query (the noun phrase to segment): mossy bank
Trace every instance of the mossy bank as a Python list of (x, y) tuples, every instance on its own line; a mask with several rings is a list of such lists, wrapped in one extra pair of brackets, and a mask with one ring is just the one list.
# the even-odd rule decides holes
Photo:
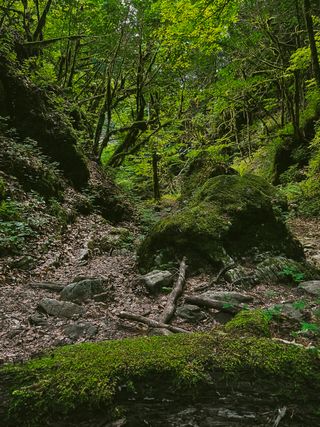
[(102, 414), (105, 419), (112, 420), (124, 413), (129, 402), (149, 397), (178, 399), (188, 394), (191, 401), (209, 390), (219, 391), (240, 389), (245, 383), (257, 391), (266, 390), (282, 404), (289, 402), (307, 402), (307, 406), (316, 409), (320, 387), (320, 365), (318, 352), (274, 342), (270, 339), (247, 336), (241, 338), (226, 334), (223, 329), (211, 334), (196, 334), (174, 335), (167, 337), (153, 337), (104, 342), (96, 344), (89, 343), (61, 348), (47, 355), (24, 364), (4, 367), (0, 370), (1, 411), (1, 425), (12, 426), (74, 425), (65, 420), (75, 421), (88, 419), (93, 414)]

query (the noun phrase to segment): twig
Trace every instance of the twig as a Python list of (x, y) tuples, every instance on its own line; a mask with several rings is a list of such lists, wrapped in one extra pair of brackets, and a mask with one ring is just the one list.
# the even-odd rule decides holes
[(186, 302), (202, 307), (213, 308), (218, 310), (227, 312), (232, 313), (232, 314), (237, 313), (242, 310), (243, 307), (240, 305), (231, 304), (227, 303), (224, 301), (214, 300), (209, 298), (196, 296), (186, 296), (185, 299)]
[(214, 284), (218, 284), (223, 275), (225, 275), (227, 271), (228, 271), (236, 265), (234, 262), (233, 263), (223, 267), (218, 273), (216, 277), (211, 280), (208, 284), (199, 286), (194, 290), (199, 291), (203, 291), (207, 290)]
[(179, 276), (177, 282), (172, 291), (169, 295), (167, 303), (165, 308), (159, 320), (165, 324), (170, 322), (175, 312), (177, 302), (181, 295), (182, 295), (186, 277), (186, 271), (187, 267), (186, 262), (186, 257), (183, 258), (180, 264), (179, 272)]
[(287, 408), (285, 407), (278, 409), (278, 415), (274, 423), (273, 427), (278, 427), (281, 421), (285, 416), (287, 411)]
[(39, 283), (33, 282), (35, 283), (30, 283), (30, 287), (38, 289), (44, 289), (49, 290), (55, 292), (61, 292), (65, 287), (65, 285), (61, 285), (53, 283)]
[(117, 315), (122, 319), (124, 319), (139, 322), (145, 324), (150, 327), (157, 328), (163, 328), (175, 333), (188, 333), (190, 332), (181, 328), (170, 325), (151, 319), (145, 317), (140, 315), (138, 315), (131, 313), (122, 311)]

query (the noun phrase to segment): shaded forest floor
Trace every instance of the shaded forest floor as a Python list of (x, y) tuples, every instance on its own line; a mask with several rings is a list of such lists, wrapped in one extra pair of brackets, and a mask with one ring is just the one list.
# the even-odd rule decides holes
[[(62, 236), (53, 240), (48, 253), (42, 254), (37, 249), (17, 259), (21, 262), (32, 262), (32, 257), (36, 257), (36, 267), (26, 271), (12, 266), (16, 260), (4, 257), (0, 261), (0, 362), (21, 361), (54, 347), (77, 342), (106, 340), (148, 334), (146, 327), (121, 320), (117, 316), (120, 311), (125, 310), (157, 319), (164, 307), (167, 299), (167, 295), (150, 296), (141, 284), (136, 266), (134, 249), (117, 249), (108, 253), (91, 252), (87, 260), (80, 259), (90, 239), (104, 236), (110, 232), (111, 226), (99, 216), (91, 215), (84, 217), (79, 217), (74, 224), (68, 225)], [(114, 298), (104, 302), (88, 301), (84, 303), (85, 313), (79, 318), (67, 319), (43, 315), (37, 309), (39, 302), (44, 298), (60, 298), (57, 292), (36, 288), (33, 284), (47, 282), (66, 285), (81, 277), (103, 277), (114, 290)], [(231, 289), (229, 284), (223, 282), (218, 285), (213, 285), (212, 290), (230, 290), (243, 292), (253, 297), (254, 301), (249, 307), (261, 307), (267, 309), (277, 304), (302, 302), (306, 308), (315, 308), (312, 299), (301, 292), (297, 286), (285, 284), (257, 284), (254, 288), (246, 289), (240, 286)], [(303, 244), (308, 261), (320, 267), (320, 226), (318, 220), (290, 219), (290, 229)], [(191, 331), (208, 331), (220, 321), (225, 322), (227, 318), (218, 318), (215, 310), (203, 310), (203, 319), (197, 323), (192, 323), (177, 317), (171, 323)], [(281, 329), (273, 331), (274, 335), (289, 340), (295, 339), (305, 345), (312, 343), (312, 336), (304, 335), (292, 337), (292, 331), (298, 326), (289, 320), (288, 326), (282, 325)], [(209, 282), (211, 278), (204, 273), (187, 279), (186, 293), (190, 294), (200, 286)], [(138, 230), (130, 224), (121, 224), (131, 230), (133, 235), (138, 235)]]

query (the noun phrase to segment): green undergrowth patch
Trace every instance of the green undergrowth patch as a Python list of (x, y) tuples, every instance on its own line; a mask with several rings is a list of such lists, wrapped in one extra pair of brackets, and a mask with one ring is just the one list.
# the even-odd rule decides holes
[(287, 395), (289, 389), (298, 397), (303, 389), (308, 400), (308, 394), (320, 392), (320, 370), (318, 353), (294, 346), (286, 346), (266, 338), (229, 336), (220, 330), (212, 334), (179, 334), (166, 337), (153, 337), (83, 344), (63, 347), (41, 358), (32, 360), (25, 364), (7, 366), (1, 369), (0, 377), (10, 378), (11, 390), (8, 398), (9, 414), (6, 421), (8, 426), (18, 425), (35, 426), (43, 425), (53, 417), (77, 416), (82, 417), (96, 411), (109, 409), (110, 416), (122, 400), (142, 394), (154, 392), (158, 398), (165, 388), (165, 393), (191, 389), (196, 392), (199, 387), (209, 383), (215, 385), (215, 378), (236, 386), (244, 374), (248, 380), (265, 380), (273, 390), (276, 379), (276, 394)]

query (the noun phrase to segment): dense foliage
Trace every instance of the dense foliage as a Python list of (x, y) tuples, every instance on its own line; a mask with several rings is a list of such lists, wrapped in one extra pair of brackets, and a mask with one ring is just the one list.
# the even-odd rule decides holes
[(83, 148), (105, 166), (114, 168), (118, 182), (128, 190), (134, 190), (145, 198), (159, 199), (165, 194), (176, 194), (180, 192), (181, 177), (195, 158), (204, 153), (215, 163), (232, 166), (240, 172), (253, 171), (282, 186), (292, 202), (305, 214), (317, 214), (319, 159), (319, 100), (320, 76), (318, 54), (320, 39), (317, 2), (308, 0), (265, 1), (259, 0), (173, 0), (125, 0), (121, 1), (109, 0), (1, 0), (0, 8), (1, 53), (12, 61), (18, 61), (21, 73), (39, 85), (52, 91), (56, 104), (72, 115), (76, 127), (81, 131)]

